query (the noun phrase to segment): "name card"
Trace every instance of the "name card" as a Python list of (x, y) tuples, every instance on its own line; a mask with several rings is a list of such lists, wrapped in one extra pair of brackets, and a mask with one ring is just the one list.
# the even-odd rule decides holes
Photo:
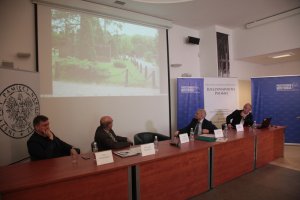
[(185, 134), (181, 134), (179, 135), (180, 141), (181, 144), (189, 142), (189, 138), (187, 133), (183, 133)]
[(146, 156), (155, 154), (155, 152), (154, 143), (148, 143), (150, 144), (145, 144), (141, 145), (141, 150), (142, 156)]
[(100, 165), (106, 164), (114, 162), (112, 154), (112, 151), (110, 150), (106, 150), (108, 151), (103, 151), (95, 153), (96, 160), (97, 166)]
[(243, 132), (244, 130), (244, 128), (242, 124), (237, 124), (236, 127), (237, 132)]
[(222, 129), (218, 129), (214, 130), (215, 139), (216, 138), (223, 138), (224, 136)]

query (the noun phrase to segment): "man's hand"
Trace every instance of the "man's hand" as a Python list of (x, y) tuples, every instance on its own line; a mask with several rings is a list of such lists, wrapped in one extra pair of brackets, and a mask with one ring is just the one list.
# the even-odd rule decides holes
[(77, 156), (78, 155), (77, 151), (73, 148), (71, 148), (70, 153), (71, 156)]
[(50, 139), (51, 140), (53, 140), (54, 136), (53, 132), (49, 129), (47, 129), (44, 133), (44, 135)]
[(133, 146), (133, 142), (129, 139), (127, 139), (127, 142), (130, 143), (131, 146)]
[(179, 131), (177, 131), (174, 133), (174, 137), (177, 137), (179, 135)]
[(209, 132), (209, 130), (207, 129), (203, 129), (202, 132), (204, 134), (208, 134)]
[(234, 127), (230, 124), (228, 124), (228, 128), (230, 128), (230, 129)]

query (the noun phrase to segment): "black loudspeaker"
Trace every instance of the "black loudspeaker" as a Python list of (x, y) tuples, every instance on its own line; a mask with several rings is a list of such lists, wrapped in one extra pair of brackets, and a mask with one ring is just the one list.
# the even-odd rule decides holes
[(189, 36), (188, 35), (187, 42), (187, 43), (199, 45), (200, 39), (201, 38), (197, 38)]

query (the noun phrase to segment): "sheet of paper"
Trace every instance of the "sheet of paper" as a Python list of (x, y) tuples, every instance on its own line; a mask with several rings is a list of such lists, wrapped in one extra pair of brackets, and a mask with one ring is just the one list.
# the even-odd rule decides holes
[(237, 132), (243, 132), (244, 130), (244, 128), (242, 124), (237, 124), (236, 127)]
[(217, 138), (216, 142), (227, 142), (228, 140), (228, 138)]
[(113, 153), (119, 156), (123, 157), (127, 157), (134, 156), (140, 154), (141, 154), (141, 147), (139, 146), (140, 147), (136, 147), (125, 150), (115, 151)]
[(221, 129), (218, 129), (214, 130), (215, 139), (216, 138), (223, 138), (224, 137), (223, 130)]

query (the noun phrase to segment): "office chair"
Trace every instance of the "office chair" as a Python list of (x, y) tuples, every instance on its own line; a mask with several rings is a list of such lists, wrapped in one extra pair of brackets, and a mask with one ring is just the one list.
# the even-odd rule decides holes
[(155, 136), (157, 136), (158, 140), (159, 141), (168, 140), (171, 138), (169, 137), (168, 136), (157, 133), (149, 132), (140, 132), (142, 133), (138, 133), (134, 135), (134, 143), (135, 145), (151, 143), (154, 141)]

